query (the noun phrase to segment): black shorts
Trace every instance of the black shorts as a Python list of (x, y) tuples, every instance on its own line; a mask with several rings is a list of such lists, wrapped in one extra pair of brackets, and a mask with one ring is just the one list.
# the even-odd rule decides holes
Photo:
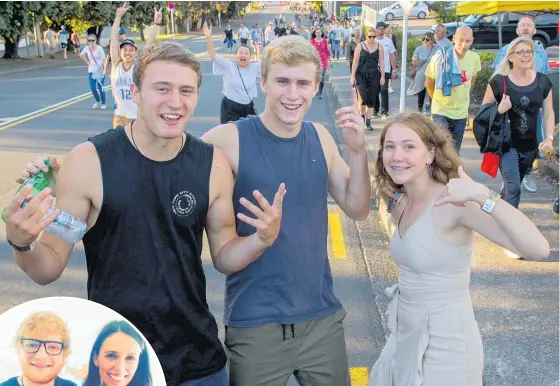
[(377, 99), (380, 91), (380, 86), (379, 82), (373, 83), (368, 82), (366, 83), (358, 83), (357, 87), (360, 97), (362, 100), (362, 105), (366, 106), (369, 108), (373, 108), (375, 99)]
[(240, 44), (245, 45), (249, 44), (248, 43), (248, 38), (240, 38)]
[(250, 115), (256, 115), (256, 113), (253, 102), (246, 104), (241, 104), (227, 98), (227, 97), (223, 97), (221, 104), (220, 120), (222, 124), (230, 122), (234, 122), (242, 118), (244, 118)]
[(61, 48), (63, 49), (67, 48), (67, 43), (61, 43)]

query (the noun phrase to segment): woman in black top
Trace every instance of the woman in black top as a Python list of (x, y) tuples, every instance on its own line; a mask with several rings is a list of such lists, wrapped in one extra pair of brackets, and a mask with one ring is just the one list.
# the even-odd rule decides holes
[(225, 32), (224, 30), (225, 36), (224, 43), (226, 43), (227, 47), (229, 52), (232, 52), (234, 43), (233, 36), (233, 31), (231, 28), (230, 24), (227, 24), (226, 27)]
[[(512, 143), (510, 149), (504, 149), (499, 162), (499, 167), (504, 180), (504, 187), (501, 192), (502, 198), (515, 207), (519, 207), (521, 178), (525, 175), (526, 170), (535, 160), (539, 150), (546, 152), (553, 152), (552, 142), (554, 127), (554, 114), (551, 89), (553, 85), (547, 76), (534, 70), (534, 58), (535, 46), (532, 40), (521, 37), (516, 39), (510, 43), (506, 56), (491, 79), (482, 103), (498, 103), (498, 113), (503, 114), (507, 113), (510, 123)], [(546, 138), (539, 144), (537, 140), (537, 119), (540, 107), (543, 109), (544, 125), (546, 132)], [(504, 96), (504, 82), (506, 91)]]
[(383, 46), (375, 41), (375, 31), (372, 27), (368, 27), (366, 31), (366, 40), (357, 45), (355, 49), (352, 68), (351, 82), (358, 90), (361, 101), (361, 113), (365, 120), (366, 125), (369, 130), (373, 130), (371, 123), (371, 118), (373, 114), (374, 102), (378, 97), (381, 85), (385, 84), (385, 72), (380, 72), (379, 68), (384, 68), (384, 61)]
[(359, 29), (354, 29), (351, 35), (352, 40), (347, 44), (346, 48), (347, 50), (346, 55), (347, 61), (347, 65), (350, 70), (351, 74), (352, 72), (352, 68), (354, 55), (356, 47), (362, 40), (361, 37), (361, 30)]

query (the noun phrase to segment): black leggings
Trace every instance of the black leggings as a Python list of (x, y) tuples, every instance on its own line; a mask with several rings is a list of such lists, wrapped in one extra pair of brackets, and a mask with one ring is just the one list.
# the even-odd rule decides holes
[(418, 110), (419, 112), (423, 112), (423, 110), (426, 94), (426, 88), (425, 88), (417, 94), (417, 100)]
[(253, 103), (246, 104), (241, 104), (229, 99), (225, 96), (222, 100), (221, 105), (220, 120), (221, 124), (238, 121), (239, 119), (244, 118), (250, 115), (256, 115), (255, 112)]

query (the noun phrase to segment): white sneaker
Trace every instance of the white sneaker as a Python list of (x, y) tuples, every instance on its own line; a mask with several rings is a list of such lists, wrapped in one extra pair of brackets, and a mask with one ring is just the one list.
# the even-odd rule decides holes
[(92, 109), (96, 109), (100, 107), (100, 103), (98, 102), (97, 102), (93, 104)]
[(521, 259), (522, 257), (513, 252), (506, 249), (503, 250), (507, 257), (511, 259), (516, 260)]
[(525, 176), (522, 182), (526, 190), (533, 193), (537, 191), (538, 188), (537, 187), (535, 183), (530, 174), (529, 174)]
[(391, 87), (392, 88), (388, 88), (388, 93), (394, 93), (395, 92), (393, 88)]
[(106, 105), (101, 105), (101, 110), (105, 110), (107, 108)]

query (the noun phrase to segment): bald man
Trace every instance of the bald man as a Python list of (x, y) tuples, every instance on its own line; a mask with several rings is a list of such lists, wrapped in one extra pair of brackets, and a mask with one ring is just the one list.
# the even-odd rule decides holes
[[(535, 71), (542, 73), (546, 73), (550, 71), (548, 56), (546, 50), (539, 41), (534, 41), (535, 45), (534, 59)], [(533, 40), (533, 37), (536, 31), (536, 27), (533, 18), (530, 16), (523, 16), (518, 23), (516, 31), (518, 37), (524, 37)], [(538, 189), (530, 174), (533, 169), (531, 165), (527, 170), (522, 182), (526, 190), (530, 192), (536, 192)], [(495, 70), (500, 62), (506, 58), (509, 45), (509, 43), (500, 49), (491, 67)], [(538, 143), (542, 142), (544, 138), (542, 114), (542, 109), (537, 118), (537, 139)]]
[[(454, 45), (438, 51), (431, 60), (425, 72), (426, 78), (425, 84), (427, 91), (432, 99), (431, 111), (434, 122), (449, 130), (453, 137), (455, 148), (459, 154), (463, 138), (467, 120), (471, 88), (475, 81), (477, 73), (481, 70), (480, 56), (469, 50), (474, 41), (472, 28), (466, 26), (460, 26), (453, 37)], [(442, 88), (436, 88), (436, 84), (442, 84), (436, 81), (442, 77), (446, 67), (444, 65), (449, 55), (454, 55), (459, 67), (456, 71), (460, 73), (460, 80), (451, 89), (450, 95), (444, 95)], [(455, 72), (450, 69), (451, 74)], [(458, 78), (456, 75), (451, 77)]]

